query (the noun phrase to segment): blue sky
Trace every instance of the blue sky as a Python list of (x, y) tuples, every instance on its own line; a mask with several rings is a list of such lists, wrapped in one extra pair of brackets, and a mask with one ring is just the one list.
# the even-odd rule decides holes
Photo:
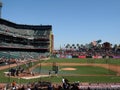
[(89, 43), (92, 41), (101, 39), (103, 43), (107, 41), (113, 44), (120, 44), (119, 33), (120, 35), (120, 0), (1, 0), (3, 3), (2, 14), (2, 18), (6, 19), (19, 24), (24, 24), (37, 25), (41, 24), (46, 25), (52, 25), (53, 32), (55, 41), (54, 39), (55, 46), (54, 44), (55, 49), (58, 49), (60, 46), (63, 47), (65, 43), (66, 44), (78, 44), (76, 43), (83, 44)]

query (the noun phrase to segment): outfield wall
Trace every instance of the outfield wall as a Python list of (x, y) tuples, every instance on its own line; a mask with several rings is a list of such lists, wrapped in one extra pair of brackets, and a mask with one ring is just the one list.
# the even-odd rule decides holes
[(111, 58), (118, 59), (116, 58), (120, 59), (120, 56), (90, 56), (80, 55), (82, 56), (78, 55), (79, 56), (75, 55), (64, 55), (56, 54), (56, 56), (54, 57), (59, 58), (83, 58), (81, 59), (88, 58), (92, 58), (96, 59), (107, 58)]

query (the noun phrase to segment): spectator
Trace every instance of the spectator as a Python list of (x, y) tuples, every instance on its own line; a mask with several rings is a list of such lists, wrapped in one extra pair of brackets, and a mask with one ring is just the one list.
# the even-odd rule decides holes
[(15, 90), (16, 90), (16, 83), (13, 79), (12, 85), (12, 89)]

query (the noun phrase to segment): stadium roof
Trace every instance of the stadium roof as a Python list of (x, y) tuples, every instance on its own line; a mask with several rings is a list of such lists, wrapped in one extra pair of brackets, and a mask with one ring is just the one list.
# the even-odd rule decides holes
[(3, 24), (8, 26), (13, 27), (17, 29), (27, 29), (40, 30), (51, 30), (52, 29), (52, 25), (31, 25), (21, 24), (17, 24), (7, 20), (0, 18), (0, 24)]

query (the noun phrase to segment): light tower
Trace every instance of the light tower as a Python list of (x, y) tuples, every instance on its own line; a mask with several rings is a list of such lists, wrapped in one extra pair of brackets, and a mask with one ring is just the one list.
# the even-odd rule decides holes
[(1, 0), (0, 1), (0, 17), (1, 19), (1, 14), (2, 4)]

